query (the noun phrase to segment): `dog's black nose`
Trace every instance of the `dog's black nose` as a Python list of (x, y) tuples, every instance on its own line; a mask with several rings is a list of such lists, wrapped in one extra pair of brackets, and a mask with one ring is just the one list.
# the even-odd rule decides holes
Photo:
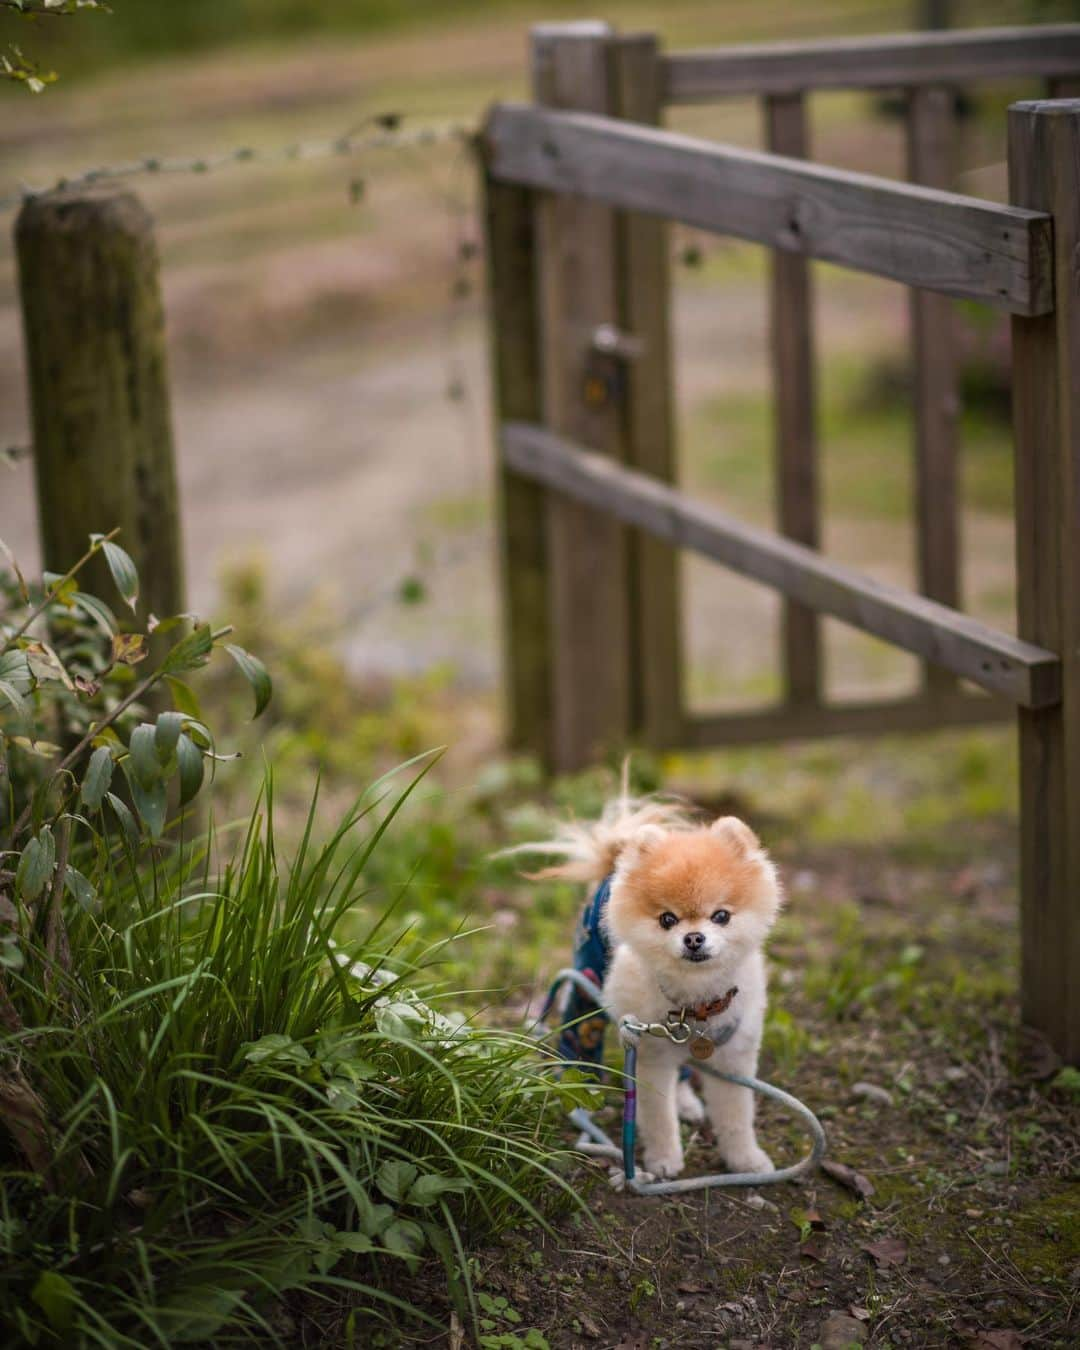
[(701, 949), (704, 945), (706, 940), (705, 935), (701, 932), (694, 931), (684, 935), (684, 945), (690, 952), (695, 952)]

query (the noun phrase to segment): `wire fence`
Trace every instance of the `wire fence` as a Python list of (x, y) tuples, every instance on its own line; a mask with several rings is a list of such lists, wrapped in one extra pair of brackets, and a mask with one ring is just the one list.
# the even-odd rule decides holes
[(119, 164), (93, 167), (63, 176), (44, 186), (22, 185), (0, 198), (0, 210), (12, 210), (31, 200), (67, 191), (146, 176), (175, 175), (202, 175), (242, 166), (299, 163), (322, 159), (355, 157), (369, 151), (432, 147), (449, 143), (466, 146), (472, 144), (477, 128), (466, 124), (451, 122), (404, 129), (400, 113), (375, 114), (344, 134), (332, 138), (294, 142), (267, 148), (243, 146), (203, 155), (173, 156), (150, 155)]

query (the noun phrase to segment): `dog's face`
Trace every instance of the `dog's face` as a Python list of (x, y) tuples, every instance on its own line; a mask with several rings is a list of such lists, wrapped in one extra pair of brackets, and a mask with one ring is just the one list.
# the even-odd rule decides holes
[(750, 828), (734, 817), (723, 817), (709, 827), (687, 832), (672, 832), (648, 825), (618, 858), (608, 915), (608, 928), (615, 941), (627, 944), (660, 975), (666, 972), (682, 984), (694, 973), (732, 966), (762, 944), (780, 909), (781, 897), (775, 871)]

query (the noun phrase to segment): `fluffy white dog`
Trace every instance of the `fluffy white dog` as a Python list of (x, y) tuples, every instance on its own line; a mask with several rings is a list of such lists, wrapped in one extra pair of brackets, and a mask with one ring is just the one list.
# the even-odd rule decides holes
[[(644, 1167), (656, 1177), (676, 1177), (685, 1166), (678, 1118), (702, 1119), (702, 1106), (679, 1072), (689, 1055), (727, 1072), (755, 1076), (767, 998), (763, 945), (783, 902), (776, 871), (751, 828), (735, 817), (723, 817), (708, 825), (693, 823), (681, 809), (658, 801), (633, 801), (624, 796), (610, 803), (599, 822), (570, 826), (554, 840), (521, 850), (542, 852), (560, 859), (536, 875), (608, 884), (609, 894), (591, 906), (611, 958), (603, 982), (604, 1010), (638, 1046), (639, 1126), (644, 1143)], [(734, 1172), (772, 1171), (771, 1161), (755, 1140), (753, 1092), (705, 1075), (705, 1107), (727, 1167)], [(691, 1033), (684, 1045), (620, 1026), (625, 1017), (644, 1023), (685, 1021)]]

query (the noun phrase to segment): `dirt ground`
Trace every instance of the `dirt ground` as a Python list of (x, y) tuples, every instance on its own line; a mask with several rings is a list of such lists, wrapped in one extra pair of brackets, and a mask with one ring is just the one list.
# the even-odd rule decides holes
[[(788, 1350), (793, 1347), (904, 1346), (1016, 1350), (1028, 1346), (1074, 1347), (1080, 1338), (1080, 1097), (1055, 1078), (1060, 1066), (1042, 1042), (1016, 1033), (1014, 861), (1009, 835), (996, 824), (976, 829), (984, 866), (915, 863), (874, 848), (799, 850), (786, 869), (793, 920), (774, 945), (773, 1005), (782, 1010), (763, 1057), (762, 1076), (796, 1093), (819, 1114), (828, 1132), (827, 1172), (771, 1189), (645, 1199), (612, 1192), (602, 1164), (589, 1162), (571, 1171), (574, 1185), (586, 1187), (591, 1218), (568, 1220), (554, 1236), (537, 1228), (478, 1258), (474, 1270), (489, 1347), (529, 1345), (527, 1330), (534, 1327), (558, 1350)], [(775, 1160), (795, 1160), (806, 1142), (768, 1105), (761, 1113), (763, 1136)], [(689, 1134), (688, 1172), (717, 1170), (707, 1128)]]

